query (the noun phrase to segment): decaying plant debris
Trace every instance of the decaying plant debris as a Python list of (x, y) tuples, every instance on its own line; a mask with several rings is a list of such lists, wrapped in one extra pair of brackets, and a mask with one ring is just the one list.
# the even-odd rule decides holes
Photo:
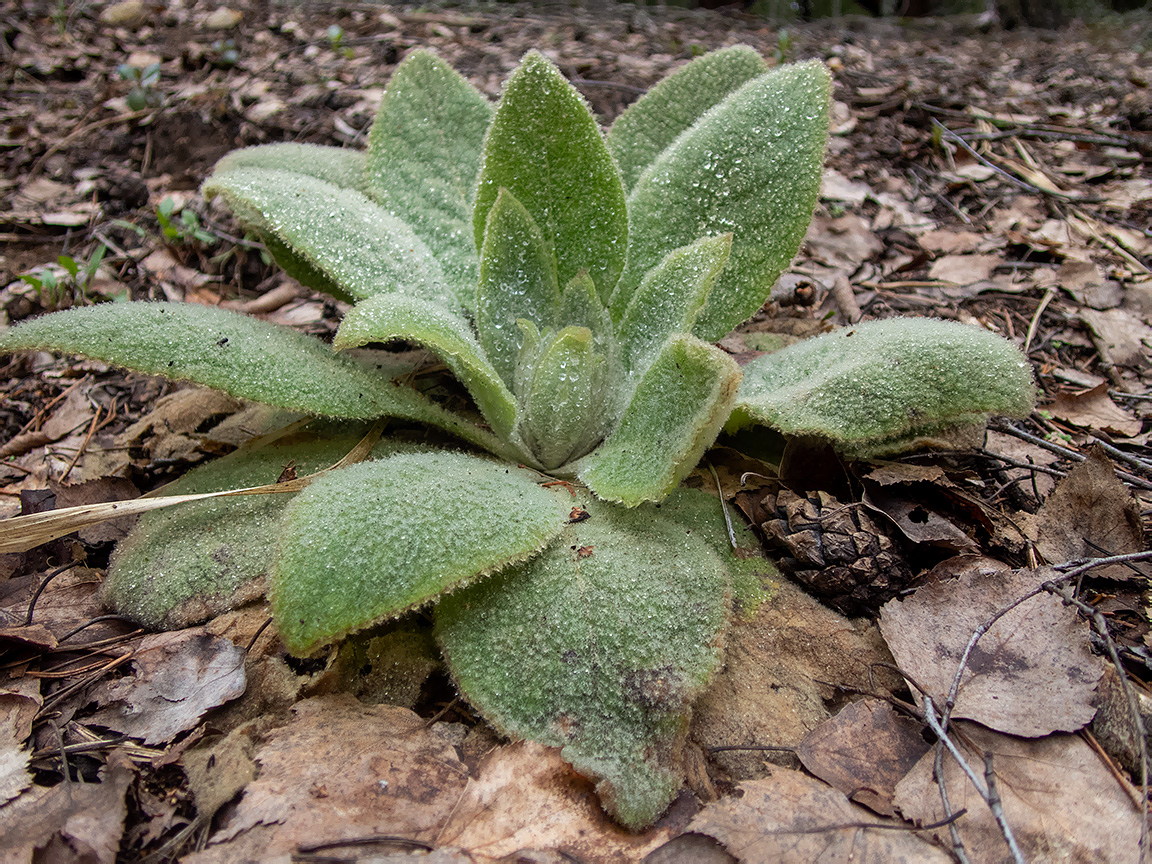
[[(1043, 627), (990, 629), (957, 671), (966, 644), (950, 643), (910, 606), (901, 625), (885, 612), (883, 634), (899, 666), (927, 692), (915, 695), (873, 663), (892, 662), (874, 626), (838, 617), (783, 582), (779, 599), (729, 641), (727, 677), (697, 717), (687, 791), (652, 833), (628, 837), (602, 822), (594, 803), (547, 752), (498, 742), (471, 718), (438, 678), (391, 672), (400, 667), (434, 670), (426, 632), (417, 626), (383, 631), (309, 666), (290, 659), (260, 627), (266, 613), (253, 606), (190, 630), (175, 666), (215, 678), (211, 659), (224, 641), (246, 649), (247, 693), (169, 743), (109, 721), (119, 705), (146, 705), (150, 666), (122, 653), (115, 622), (99, 622), (63, 641), (66, 632), (99, 612), (91, 600), (109, 538), (86, 534), (91, 565), (66, 570), (47, 584), (26, 627), (31, 590), (81, 549), (68, 539), (12, 562), (7, 601), (18, 677), (6, 689), (17, 722), (14, 753), (32, 728), (38, 781), (60, 776), (62, 752), (72, 774), (102, 769), (113, 795), (97, 832), (72, 842), (131, 857), (171, 840), (214, 839), (198, 857), (228, 859), (247, 850), (313, 851), (318, 844), (392, 835), (488, 860), (525, 848), (555, 848), (588, 860), (636, 860), (689, 828), (714, 838), (742, 860), (805, 859), (801, 845), (772, 846), (781, 831), (861, 843), (913, 843), (906, 853), (929, 859), (928, 834), (951, 846), (949, 816), (971, 860), (1006, 855), (1004, 833), (966, 778), (947, 776), (947, 805), (930, 774), (936, 751), (919, 752), (905, 734), (927, 722), (925, 694), (940, 711), (954, 679), (961, 695), (1003, 689), (1058, 725), (1040, 731), (957, 704), (952, 740), (983, 779), (982, 749), (992, 751), (1005, 825), (1028, 858), (1043, 858), (1054, 838), (1080, 844), (1102, 860), (1126, 857), (1139, 834), (1138, 792), (1109, 773), (1077, 736), (1095, 691), (1114, 694), (1092, 728), (1138, 785), (1142, 770), (1123, 690), (1099, 660), (1104, 644), (1073, 618), (1027, 613)], [(960, 584), (989, 604), (986, 620), (1057, 573), (1026, 569), (1016, 596), (1001, 595), (1000, 568), (1143, 550), (1141, 490), (1148, 488), (1139, 402), (1118, 394), (1145, 390), (1141, 293), (1148, 285), (1140, 117), (1112, 82), (1141, 78), (1138, 55), (1113, 54), (1114, 74), (1094, 80), (1099, 108), (1083, 108), (1086, 84), (1057, 70), (1018, 79), (1009, 94), (992, 75), (982, 92), (940, 91), (946, 79), (929, 63), (903, 83), (883, 75), (884, 38), (855, 36), (829, 51), (827, 34), (792, 34), (797, 56), (839, 57), (839, 121), (823, 201), (807, 246), (778, 291), (781, 309), (721, 343), (738, 357), (815, 331), (825, 308), (846, 319), (900, 310), (979, 321), (1028, 346), (1050, 403), (1022, 429), (1058, 452), (1001, 430), (978, 450), (848, 466), (830, 454), (797, 446), (760, 462), (726, 449), (715, 451), (688, 484), (716, 489), (756, 525), (787, 516), (783, 539), (814, 531), (810, 513), (788, 514), (775, 475), (819, 507), (820, 529), (835, 527), (838, 507), (863, 508), (915, 575), (910, 605), (941, 585), (944, 618)], [(151, 409), (158, 387), (88, 363), (78, 380), (51, 375), (14, 373), (11, 393), (62, 395), (22, 431), (27, 449), (11, 471), (11, 493), (56, 482), (56, 507), (135, 494), (101, 476), (131, 476), (142, 492), (208, 455), (231, 450), (259, 420), (188, 390), (166, 399), (163, 416), (125, 428)], [(1102, 609), (1129, 669), (1140, 675), (1143, 574), (1115, 568), (1081, 586), (1081, 599)], [(168, 299), (219, 298), (219, 288), (203, 276), (211, 253), (186, 238), (158, 250)], [(505, 25), (443, 15), (441, 19), (397, 22), (456, 61)], [(384, 740), (420, 721), (376, 704), (411, 706), (435, 722), (398, 751), (350, 744), (318, 758), (316, 727), (378, 730)], [(1014, 773), (1038, 761), (1059, 765), (1099, 791), (1094, 809), (1063, 820), (1069, 809), (1048, 793), (1022, 799), (1009, 790), (1046, 788), (1051, 779)], [(17, 789), (7, 806), (11, 814), (50, 813), (23, 834), (31, 844), (59, 843), (69, 812), (55, 786)], [(817, 757), (843, 749), (825, 741), (888, 742), (904, 773), (850, 777)], [(1061, 669), (1077, 668), (1077, 689), (1063, 691), (1025, 677), (998, 682), (985, 671), (1005, 657), (1032, 675), (1058, 654)], [(332, 326), (319, 299), (284, 290), (272, 315), (322, 333)], [(356, 42), (343, 18), (349, 59), (317, 24), (312, 60), (322, 67), (356, 66)], [(852, 826), (875, 819), (858, 805), (937, 826), (913, 838)], [(580, 55), (579, 42), (566, 42), (586, 80), (652, 82), (666, 67), (632, 78)], [(954, 659), (939, 681), (914, 673), (912, 660), (933, 651)], [(298, 108), (265, 105), (246, 121), (273, 130)], [(93, 281), (113, 293), (136, 277), (123, 260)], [(683, 38), (713, 47), (706, 17), (674, 25)], [(862, 693), (898, 696), (912, 713), (893, 720)], [(595, 33), (594, 23), (527, 16), (534, 27)], [(379, 797), (385, 764), (392, 790), (422, 782), (437, 795)], [(355, 834), (323, 820), (351, 803), (361, 808)], [(588, 96), (610, 113), (618, 90), (590, 85)], [(749, 39), (768, 57), (781, 42), (753, 26)], [(252, 253), (237, 271), (251, 284), (267, 275)], [(32, 292), (13, 292), (14, 318), (39, 301)], [(930, 113), (986, 161), (941, 131), (934, 152)], [(796, 756), (717, 748), (765, 745), (792, 748)], [(310, 815), (277, 826), (267, 819), (290, 806)], [(80, 665), (37, 679), (62, 654)], [(518, 46), (490, 76), (493, 87), (522, 52)], [(944, 55), (965, 68), (963, 33)], [(202, 210), (199, 224), (225, 234), (231, 227)], [(1073, 471), (1095, 436), (1109, 444)], [(1095, 51), (1065, 32), (1074, 59)], [(1086, 111), (1082, 118), (1045, 108), (1045, 100)], [(20, 273), (55, 259), (55, 251), (17, 266)], [(82, 638), (87, 648), (70, 656), (59, 649)], [(647, 36), (674, 29), (657, 16)], [(327, 693), (352, 690), (362, 703)], [(801, 764), (828, 786), (795, 771)]]

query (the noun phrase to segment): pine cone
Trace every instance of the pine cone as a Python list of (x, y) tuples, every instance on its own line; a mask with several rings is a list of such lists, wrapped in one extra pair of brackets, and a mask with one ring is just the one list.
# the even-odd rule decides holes
[(767, 495), (762, 503), (765, 511), (774, 517), (762, 523), (761, 527), (769, 544), (789, 554), (780, 563), (782, 569), (837, 611), (847, 615), (875, 614), (881, 605), (896, 596), (912, 579), (911, 570), (890, 536), (860, 506), (846, 506), (826, 492), (813, 492), (805, 499), (786, 489)]

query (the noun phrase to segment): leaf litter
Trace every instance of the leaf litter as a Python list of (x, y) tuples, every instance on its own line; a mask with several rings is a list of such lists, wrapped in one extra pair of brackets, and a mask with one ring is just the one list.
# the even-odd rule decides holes
[[(593, 861), (663, 860), (691, 838), (712, 837), (740, 861), (846, 860), (850, 853), (931, 860), (958, 842), (947, 825), (909, 832), (950, 818), (970, 860), (1010, 860), (1003, 827), (949, 753), (941, 756), (948, 806), (932, 776), (940, 722), (981, 783), (988, 751), (1004, 817), (1027, 860), (1138, 860), (1141, 748), (1129, 701), (1146, 706), (1152, 667), (1144, 569), (1130, 562), (1081, 574), (1076, 598), (1108, 616), (1105, 634), (1047, 592), (1006, 613), (974, 644), (950, 709), (946, 701), (976, 630), (1039, 585), (1076, 571), (1041, 565), (1144, 550), (1152, 475), (1146, 441), (1152, 298), (1146, 59), (1129, 32), (1109, 24), (1050, 32), (983, 33), (961, 18), (931, 30), (867, 20), (788, 26), (791, 59), (824, 58), (836, 73), (834, 130), (822, 198), (807, 241), (766, 312), (721, 344), (745, 363), (763, 349), (863, 316), (930, 315), (985, 325), (1026, 346), (1048, 401), (1027, 423), (990, 430), (983, 449), (913, 456), (893, 466), (841, 464), (826, 453), (758, 445), (759, 462), (715, 457), (724, 495), (764, 533), (782, 478), (843, 529), (843, 508), (869, 508), (844, 536), (864, 550), (882, 533), (910, 574), (893, 599), (864, 596), (868, 618), (843, 618), (789, 583), (729, 640), (728, 664), (698, 708), (692, 732), (698, 770), (665, 819), (646, 835), (626, 836), (600, 813), (587, 786), (551, 750), (500, 741), (459, 703), (418, 634), (378, 633), (306, 662), (285, 654), (258, 603), (173, 635), (143, 637), (123, 622), (104, 620), (95, 595), (115, 534), (88, 530), (24, 554), (0, 555), (0, 701), (7, 721), (0, 744), (0, 815), (6, 859), (79, 852), (93, 860), (134, 860), (149, 852), (219, 861), (282, 854), (350, 854), (347, 845), (312, 853), (318, 843), (377, 840), (447, 861), (483, 861), (518, 852)], [(431, 45), (490, 96), (526, 49), (548, 43), (604, 120), (698, 49), (745, 41), (770, 58), (783, 45), (779, 27), (754, 16), (629, 7), (605, 13), (386, 7), (310, 10), (174, 3), (164, 10), (129, 1), (54, 22), (47, 2), (11, 18), (3, 159), (0, 298), (8, 322), (93, 295), (241, 306), (313, 334), (331, 334), (338, 319), (328, 301), (269, 269), (235, 226), (191, 194), (215, 159), (237, 145), (283, 140), (360, 144), (392, 67), (412, 45)], [(5, 515), (107, 500), (154, 489), (265, 428), (235, 403), (95, 363), (36, 355), (8, 363), (0, 409), (0, 509)], [(52, 295), (18, 278), (71, 257), (82, 264), (108, 247), (89, 283)], [(153, 102), (130, 111), (117, 63), (160, 64)], [(155, 214), (169, 196), (175, 236), (164, 234)], [(393, 679), (392, 664), (416, 660), (416, 677)], [(1122, 659), (1122, 679), (1107, 659), (1110, 641)], [(1090, 749), (1093, 732), (1111, 756)]]

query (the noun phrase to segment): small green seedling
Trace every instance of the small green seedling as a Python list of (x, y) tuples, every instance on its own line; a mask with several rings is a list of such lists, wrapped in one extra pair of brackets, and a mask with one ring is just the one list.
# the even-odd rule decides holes
[(159, 95), (154, 88), (160, 77), (160, 65), (153, 63), (143, 68), (122, 64), (117, 67), (117, 72), (121, 79), (131, 82), (133, 85), (126, 98), (129, 109), (133, 111), (141, 111), (147, 108), (156, 106), (160, 100)]
[(186, 208), (180, 210), (177, 219), (172, 218), (176, 212), (176, 201), (170, 197), (165, 197), (157, 207), (156, 216), (162, 235), (169, 243), (180, 244), (194, 241), (204, 245), (211, 245), (219, 239), (210, 232), (202, 228), (198, 216), (193, 210)]
[(336, 24), (332, 24), (327, 28), (326, 35), (330, 48), (345, 59), (349, 60), (354, 57), (354, 50), (350, 47), (343, 44), (344, 34), (343, 28)]
[(77, 262), (73, 257), (66, 255), (58, 255), (56, 268), (43, 267), (33, 272), (22, 274), (19, 278), (34, 288), (40, 296), (41, 304), (48, 309), (54, 309), (74, 301), (83, 303), (88, 300), (88, 289), (98, 270), (107, 252), (107, 247), (101, 242), (87, 262)]
[[(496, 106), (435, 55), (416, 50), (400, 65), (387, 88), (365, 152), (287, 143), (237, 150), (218, 163), (203, 192), (226, 203), (294, 278), (351, 304), (331, 347), (294, 331), (198, 304), (138, 303), (99, 306), (43, 317), (0, 333), (0, 350), (44, 349), (82, 353), (146, 372), (199, 383), (268, 405), (323, 418), (265, 446), (243, 449), (186, 476), (181, 493), (272, 483), (291, 459), (303, 474), (332, 464), (381, 417), (435, 426), (460, 440), (460, 449), (411, 448), (385, 438), (366, 462), (326, 472), (297, 495), (215, 499), (144, 516), (113, 562), (105, 595), (119, 611), (155, 627), (188, 619), (188, 609), (218, 610), (267, 578), (279, 635), (292, 652), (309, 653), (354, 632), (420, 607), (434, 607), (436, 636), (460, 692), (500, 732), (560, 748), (565, 759), (595, 782), (605, 808), (626, 827), (639, 830), (657, 819), (682, 784), (681, 752), (692, 704), (721, 661), (725, 634), (737, 608), (747, 612), (761, 599), (770, 564), (735, 556), (717, 500), (679, 485), (727, 423), (734, 431), (766, 424), (785, 433), (825, 439), (848, 453), (892, 452), (955, 426), (977, 426), (991, 413), (1023, 414), (1032, 408), (1032, 374), (1019, 352), (994, 334), (957, 324), (901, 321), (859, 326), (760, 358), (743, 371), (714, 343), (760, 308), (803, 238), (817, 200), (832, 92), (825, 67), (813, 61), (771, 69), (751, 48), (733, 47), (696, 58), (639, 99), (603, 134), (583, 98), (544, 55), (531, 51), (511, 75)], [(395, 353), (356, 351), (399, 341), (425, 346), (471, 395), (471, 405), (437, 398)]]

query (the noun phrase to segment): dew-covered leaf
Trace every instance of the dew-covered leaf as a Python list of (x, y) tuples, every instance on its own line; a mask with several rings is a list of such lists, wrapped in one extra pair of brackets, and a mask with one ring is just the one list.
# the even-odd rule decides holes
[(748, 80), (766, 72), (769, 68), (758, 52), (747, 46), (738, 45), (711, 52), (693, 60), (655, 85), (622, 113), (613, 124), (606, 137), (606, 144), (617, 161), (625, 189), (629, 192), (645, 168), (704, 113)]
[(588, 328), (569, 326), (559, 332), (533, 361), (531, 378), (521, 398), (524, 409), (522, 432), (525, 442), (545, 470), (552, 470), (581, 454), (598, 439), (602, 420), (600, 408), (605, 370), (605, 358), (595, 353), (592, 335)]
[(356, 630), (415, 608), (442, 594), (536, 554), (561, 531), (570, 509), (564, 495), (539, 485), (537, 474), (511, 465), (451, 452), (396, 456), (345, 468), (317, 479), (289, 505), (284, 517), (281, 549), (272, 570), (272, 605), (282, 639), (292, 652), (305, 653)]
[(135, 370), (176, 380), (190, 380), (239, 397), (312, 414), (365, 419), (389, 415), (414, 419), (428, 419), (430, 406), (410, 389), (400, 387), (362, 363), (337, 355), (321, 342), (287, 328), (212, 306), (164, 303), (107, 304), (73, 309), (30, 320), (0, 332), (0, 351), (35, 349), (80, 354)]
[(361, 193), (307, 175), (273, 169), (241, 168), (215, 173), (202, 187), (206, 197), (222, 196), (240, 222), (263, 236), (272, 236), (294, 255), (328, 278), (349, 296), (359, 299), (380, 293), (399, 292), (456, 306), (457, 300), (432, 252), (407, 223), (390, 214)]
[(407, 222), (435, 254), (464, 308), (473, 310), (478, 257), (471, 227), (471, 205), (477, 182), (484, 136), (491, 122), (494, 109), (484, 96), (446, 63), (428, 51), (418, 50), (409, 55), (397, 68), (388, 85), (369, 138), (367, 159), (369, 186), (366, 192), (391, 214)]
[(386, 342), (393, 339), (404, 339), (423, 345), (442, 359), (473, 396), (483, 416), (498, 437), (506, 438), (516, 425), (516, 405), (512, 395), (484, 353), (466, 320), (443, 306), (403, 295), (391, 294), (375, 296), (360, 302), (347, 313), (336, 334), (333, 346), (338, 349), (353, 348), (373, 342)]
[(515, 323), (520, 319), (529, 320), (539, 329), (555, 325), (559, 310), (560, 293), (556, 272), (556, 262), (539, 227), (526, 208), (506, 189), (501, 189), (489, 213), (481, 257), (479, 285), (477, 289), (477, 325), (480, 341), (488, 358), (506, 383), (511, 387), (523, 340), (523, 331)]
[(620, 341), (629, 353), (629, 369), (645, 370), (668, 337), (675, 333), (689, 331), (728, 259), (732, 243), (732, 234), (725, 235), (703, 238), (688, 246), (670, 252), (663, 261), (648, 273), (633, 296), (618, 329)]
[[(102, 590), (104, 601), (122, 615), (151, 628), (176, 629), (196, 624), (264, 591), (262, 582), (277, 544), (280, 516), (295, 493), (216, 498), (144, 513), (126, 539), (118, 545)], [(267, 442), (258, 442), (194, 469), (164, 489), (165, 494), (174, 495), (222, 491), (273, 484), (290, 463), (299, 477), (333, 466), (349, 453), (370, 429), (367, 423), (318, 421)], [(379, 459), (403, 446), (384, 438), (373, 448), (372, 456)]]
[(728, 417), (740, 379), (740, 370), (725, 353), (685, 333), (671, 336), (643, 374), (619, 422), (603, 444), (573, 466), (578, 476), (601, 498), (633, 506), (644, 501), (658, 501), (670, 492), (691, 469), (714, 440)]
[(818, 61), (779, 67), (744, 84), (709, 111), (664, 151), (636, 183), (628, 199), (630, 223), (628, 263), (612, 298), (613, 316), (619, 321), (645, 274), (671, 251), (705, 236), (733, 232), (732, 254), (692, 332), (706, 341), (716, 341), (762, 306), (780, 272), (790, 263), (805, 233), (817, 198), (828, 126), (831, 79)]
[(483, 161), (473, 220), (477, 248), (483, 245), (489, 214), (502, 187), (511, 191), (537, 223), (556, 262), (559, 284), (564, 285), (581, 269), (587, 270), (605, 301), (609, 297), (624, 264), (628, 226), (624, 194), (616, 167), (586, 102), (551, 62), (538, 52), (530, 52), (508, 80), (485, 143)]
[(697, 531), (674, 515), (682, 498), (704, 494), (682, 489), (658, 507), (619, 508), (582, 495), (579, 501), (589, 517), (566, 525), (558, 539), (542, 555), (443, 599), (437, 608), (437, 634), (459, 688), (488, 721), (505, 734), (559, 747), (564, 758), (593, 780), (606, 810), (625, 826), (636, 831), (652, 824), (675, 796), (681, 786), (680, 750), (686, 733), (691, 704), (719, 664), (729, 605), (725, 561)]
[(277, 143), (242, 148), (230, 152), (218, 161), (214, 167), (214, 173), (220, 174), (239, 169), (266, 169), (288, 171), (313, 177), (343, 188), (366, 191), (366, 161), (365, 152), (337, 147), (295, 143)]
[(977, 327), (939, 320), (905, 318), (859, 324), (801, 342), (754, 360), (746, 366), (735, 409), (727, 427), (732, 432), (759, 423), (791, 436), (813, 436), (829, 441), (847, 455), (862, 457), (910, 450), (918, 438), (930, 437), (947, 429), (983, 423), (992, 414), (1026, 417), (1033, 407), (1035, 392), (1031, 369), (1023, 355), (1007, 340)]

